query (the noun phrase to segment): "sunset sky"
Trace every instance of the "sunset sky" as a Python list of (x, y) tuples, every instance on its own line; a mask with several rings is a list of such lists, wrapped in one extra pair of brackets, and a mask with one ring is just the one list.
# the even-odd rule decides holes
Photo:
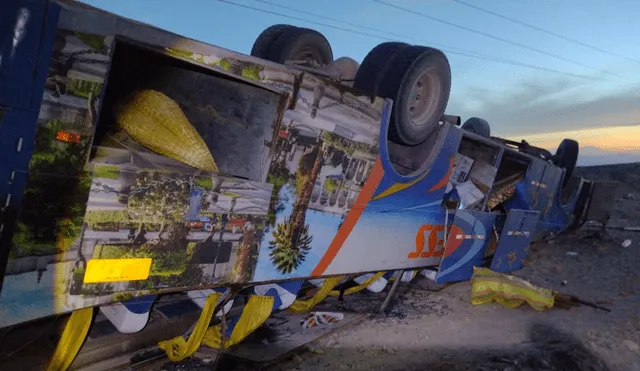
[(640, 0), (381, 0), (325, 0), (321, 1), (293, 0), (82, 0), (87, 3), (133, 19), (152, 24), (182, 35), (248, 54), (257, 35), (271, 24), (286, 23), (313, 28), (323, 33), (331, 43), (335, 57), (348, 56), (361, 61), (369, 50), (381, 42), (394, 40), (440, 48), (448, 55), (452, 70), (452, 90), (447, 112), (464, 118), (479, 116), (490, 122), (494, 135), (528, 140), (554, 149), (563, 137), (579, 139), (582, 145), (606, 150), (615, 163), (615, 153), (637, 154), (640, 162), (640, 37)]
[[(579, 141), (582, 147), (596, 147), (607, 151), (640, 152), (640, 125), (634, 126), (622, 126), (582, 129), (571, 131), (550, 132), (541, 134), (527, 135), (526, 140), (531, 144), (544, 148), (556, 148), (559, 142), (565, 138), (572, 138)], [(523, 139), (515, 136), (512, 140), (518, 140)]]

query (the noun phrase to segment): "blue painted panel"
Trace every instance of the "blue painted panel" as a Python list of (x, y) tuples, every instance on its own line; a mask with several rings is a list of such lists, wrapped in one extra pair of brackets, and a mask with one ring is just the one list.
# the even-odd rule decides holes
[[(52, 2), (39, 0), (3, 0), (0, 9), (0, 82), (0, 133), (0, 192), (2, 205), (6, 202), (5, 195), (10, 195), (11, 199), (2, 221), (4, 229), (0, 237), (0, 245), (7, 247), (13, 231), (18, 208), (21, 203), (23, 191), (27, 180), (26, 172), (33, 152), (36, 127), (52, 50), (60, 12), (60, 6)], [(29, 14), (24, 31), (18, 35), (18, 42), (14, 49), (15, 24), (19, 15), (23, 16)], [(4, 280), (4, 271), (8, 254), (8, 247), (0, 251), (0, 291)]]
[(522, 268), (536, 227), (539, 216), (539, 212), (535, 211), (521, 210), (511, 210), (508, 215), (497, 246), (491, 265), (491, 269), (498, 272), (507, 272), (517, 270)]
[[(453, 163), (453, 158), (459, 146), (462, 136), (461, 131), (454, 127), (448, 126), (442, 142), (442, 147), (429, 167), (420, 173), (410, 176), (402, 176), (394, 170), (389, 159), (386, 137), (386, 132), (388, 124), (383, 121), (380, 140), (380, 154), (381, 162), (385, 172), (383, 177), (367, 207), (367, 212), (400, 212), (410, 209), (414, 210), (439, 209), (446, 189), (447, 182)], [(401, 191), (392, 191), (396, 187), (401, 187)]]
[[(305, 280), (296, 280), (263, 285), (258, 285), (247, 291), (249, 293), (260, 295), (271, 296), (274, 298), (274, 303), (272, 307), (272, 311), (284, 309), (290, 305), (287, 301), (295, 299)], [(267, 286), (266, 287), (272, 286), (266, 292), (262, 293), (262, 290), (258, 290), (258, 288)]]
[(543, 160), (534, 160), (531, 164), (528, 170), (523, 183), (524, 191), (524, 197), (526, 201), (531, 209), (535, 209), (537, 201), (537, 197), (539, 186), (542, 181), (544, 175), (546, 164)]
[[(18, 185), (15, 179), (18, 173), (26, 173), (33, 150), (38, 111), (34, 110), (20, 110), (8, 108), (4, 110), (0, 127), (0, 168), (0, 194), (4, 195), (12, 192), (12, 204), (16, 207), (20, 204), (21, 194), (24, 187), (24, 183)], [(13, 173), (14, 180), (10, 181)]]
[(446, 244), (444, 256), (441, 262), (435, 282), (438, 283), (455, 282), (470, 279), (473, 273), (473, 267), (481, 265), (487, 246), (489, 234), (492, 230), (496, 215), (491, 213), (473, 211), (459, 210), (456, 214)]
[(519, 209), (523, 209), (527, 210), (530, 209), (532, 203), (527, 200), (527, 194), (526, 179), (515, 185), (515, 192), (513, 196), (507, 200), (503, 202), (502, 206), (507, 210)]
[(559, 190), (561, 178), (564, 170), (551, 164), (547, 163), (537, 194), (537, 201), (535, 204), (534, 210), (541, 212), (540, 220), (548, 220), (548, 211), (552, 208)]
[(58, 29), (58, 25), (61, 8), (59, 4), (49, 0), (46, 11), (46, 17), (41, 35), (40, 46), (38, 54), (38, 59), (32, 93), (30, 109), (39, 110), (41, 105), (43, 95), (50, 66), (54, 43)]
[(36, 68), (38, 64), (39, 50), (47, 1), (37, 0), (3, 0), (0, 13), (0, 104), (15, 108), (27, 109), (31, 104), (31, 100)]
[(560, 199), (561, 195), (561, 190), (557, 191), (554, 201), (547, 211), (545, 220), (538, 223), (538, 229), (543, 229), (552, 232), (559, 233), (565, 230), (571, 222), (572, 215), (577, 203), (578, 197), (584, 184), (583, 182), (579, 188), (575, 190), (570, 200), (567, 204), (563, 205)]
[(122, 302), (123, 306), (127, 309), (133, 313), (137, 314), (141, 314), (149, 312), (157, 296), (155, 295), (136, 297)]
[[(0, 195), (12, 193), (12, 205), (19, 206), (26, 179), (23, 173), (27, 171), (34, 147), (34, 141), (37, 124), (37, 120), (41, 103), (60, 11), (59, 4), (49, 3), (47, 9), (46, 20), (43, 28), (41, 20), (38, 24), (38, 30), (42, 29), (42, 34), (33, 32), (29, 29), (22, 41), (24, 45), (19, 47), (24, 48), (27, 42), (39, 45), (37, 69), (30, 72), (30, 78), (35, 78), (34, 84), (28, 84), (33, 90), (34, 98), (24, 106), (25, 110), (13, 108), (3, 108), (0, 117), (0, 167)], [(22, 3), (27, 3), (33, 8), (37, 2), (44, 10), (45, 1), (11, 1), (9, 6), (10, 12), (0, 14), (0, 27), (3, 27), (7, 14), (15, 14), (22, 7), (30, 9)], [(0, 65), (0, 104), (4, 103), (2, 99), (2, 92), (6, 89), (11, 89), (13, 79), (16, 75), (8, 77), (3, 74), (8, 65), (1, 66), (7, 61), (2, 61)], [(19, 85), (16, 90), (9, 90), (12, 96), (19, 97), (23, 86)], [(31, 40), (33, 34), (42, 39)], [(4, 40), (5, 33), (1, 32), (0, 37)], [(30, 17), (30, 22), (34, 20), (33, 13)], [(11, 12), (12, 7), (16, 8), (15, 12)], [(40, 15), (40, 19), (44, 16)]]

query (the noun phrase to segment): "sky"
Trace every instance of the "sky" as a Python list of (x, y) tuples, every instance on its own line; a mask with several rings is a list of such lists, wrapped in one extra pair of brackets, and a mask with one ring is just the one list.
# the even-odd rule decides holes
[(450, 61), (452, 72), (452, 87), (447, 113), (461, 116), (463, 120), (472, 116), (482, 117), (492, 125), (492, 134), (530, 142), (554, 150), (563, 138), (568, 137), (589, 143), (584, 145), (615, 162), (618, 153), (640, 159), (640, 32), (637, 16), (640, 12), (640, 0), (459, 0), (477, 8), (451, 0), (264, 0), (82, 0), (88, 4), (195, 39), (243, 53), (248, 54), (257, 35), (269, 25), (284, 23), (313, 28), (323, 33), (332, 45), (334, 57), (347, 56), (360, 62), (375, 45), (390, 40), (435, 47), (444, 51)]

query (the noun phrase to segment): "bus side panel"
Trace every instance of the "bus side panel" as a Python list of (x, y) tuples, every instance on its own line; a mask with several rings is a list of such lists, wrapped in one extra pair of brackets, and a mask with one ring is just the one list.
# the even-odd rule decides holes
[[(376, 190), (368, 207), (373, 212), (398, 212), (398, 210), (424, 208), (432, 204), (440, 204), (445, 193), (454, 164), (455, 155), (459, 148), (463, 133), (452, 125), (446, 124), (438, 131), (438, 139), (433, 148), (424, 148), (435, 152), (432, 162), (411, 176), (400, 176), (393, 168), (388, 157), (387, 144), (381, 141), (381, 161), (384, 172), (384, 176)], [(386, 125), (381, 129), (386, 132)], [(426, 156), (428, 162), (431, 157)]]
[[(550, 206), (545, 210), (544, 219), (539, 221), (537, 228), (539, 230), (546, 230), (555, 233), (559, 233), (570, 228), (575, 221), (574, 212), (583, 189), (588, 187), (584, 181), (580, 179), (576, 188), (569, 188), (573, 191), (564, 205), (563, 202), (563, 192), (567, 191), (562, 189), (562, 183), (559, 182), (555, 192), (550, 201)], [(563, 169), (557, 169), (561, 174)], [(570, 187), (571, 183), (564, 187)]]
[(539, 216), (539, 213), (535, 211), (519, 210), (512, 210), (508, 213), (491, 265), (491, 269), (500, 272), (508, 272), (521, 269), (528, 252), (529, 247), (535, 231)]
[[(119, 131), (110, 132), (113, 122), (92, 109), (102, 106), (105, 112), (115, 109), (103, 95), (125, 95), (118, 84), (106, 84), (113, 38), (58, 29), (56, 48), (44, 102), (39, 114), (36, 148), (29, 173), (30, 177), (15, 239), (17, 258), (9, 264), (13, 285), (11, 298), (17, 308), (36, 304), (40, 311), (21, 313), (7, 319), (11, 324), (76, 308), (87, 307), (146, 294), (151, 290), (184, 289), (249, 280), (255, 267), (257, 243), (263, 233), (273, 186), (269, 184), (210, 174), (196, 175), (194, 169), (166, 157), (136, 149)], [(185, 69), (166, 71), (154, 89), (173, 95), (199, 132), (206, 129), (215, 134), (217, 125), (230, 125), (222, 120), (212, 120), (208, 115), (213, 106), (228, 116), (248, 117), (252, 121), (245, 124), (249, 132), (259, 126), (269, 133), (274, 131), (270, 126), (281, 106), (279, 94), (258, 88), (264, 95), (254, 94), (247, 100), (238, 99), (243, 89), (237, 85), (221, 87), (222, 80)], [(112, 280), (104, 277), (88, 282), (92, 264), (103, 264), (106, 258), (132, 262), (150, 258), (152, 262), (143, 278)], [(260, 143), (265, 147), (251, 146), (245, 152), (258, 151), (268, 156), (270, 144)], [(56, 140), (60, 133), (73, 134), (74, 142)], [(258, 177), (267, 173), (263, 165), (252, 172)], [(102, 119), (97, 131), (103, 136), (93, 138), (98, 116)], [(34, 275), (33, 283), (25, 284), (20, 280), (29, 275)], [(242, 132), (240, 123), (230, 122), (238, 134)], [(227, 136), (226, 143), (234, 143), (234, 136)], [(38, 209), (37, 204), (48, 204), (48, 209)], [(215, 91), (202, 91), (201, 87), (212, 87)], [(194, 99), (190, 96), (195, 92), (204, 93)], [(43, 167), (57, 169), (54, 173), (47, 172)], [(261, 132), (247, 138), (262, 138)], [(30, 259), (36, 249), (39, 258)]]
[[(320, 80), (306, 73), (299, 85), (295, 109), (286, 110), (281, 128), (285, 139), (277, 147), (270, 165), (270, 180), (275, 187), (271, 204), (275, 206), (269, 219), (267, 232), (261, 243), (254, 282), (291, 278), (303, 278), (324, 273), (327, 265), (326, 255), (333, 250), (333, 256), (356, 224), (383, 175), (378, 153), (381, 128), (386, 117), (377, 100), (373, 105), (366, 97), (355, 96), (332, 85), (320, 85)], [(348, 266), (348, 271), (356, 273), (379, 265), (374, 259), (361, 260)], [(294, 235), (298, 240), (298, 249), (290, 244)], [(314, 117), (312, 113), (316, 106), (325, 108), (318, 110)], [(385, 107), (387, 113), (392, 105), (388, 103)], [(344, 103), (340, 104), (333, 103), (339, 100)]]
[[(73, 3), (66, 3), (56, 38), (56, 48), (46, 88), (45, 101), (39, 113), (36, 147), (15, 240), (17, 257), (10, 266), (12, 283), (1, 308), (13, 311), (0, 322), (0, 327), (52, 314), (170, 290), (192, 290), (204, 286), (250, 281), (258, 260), (298, 277), (309, 275), (298, 267), (313, 254), (313, 240), (325, 251), (335, 232), (325, 229), (310, 231), (309, 225), (326, 227), (328, 223), (314, 223), (308, 213), (332, 218), (336, 228), (342, 216), (364, 207), (361, 189), (371, 196), (383, 174), (376, 169), (384, 100), (355, 95), (351, 90), (306, 74), (186, 39)], [(258, 151), (265, 164), (248, 172), (249, 181), (221, 175), (195, 173), (174, 160), (141, 150), (138, 144), (114, 134), (111, 142), (92, 137), (110, 124), (108, 112), (115, 108), (107, 102), (114, 68), (111, 64), (113, 41), (120, 33), (154, 42), (157, 50), (177, 45), (188, 57), (168, 52), (172, 57), (191, 60), (199, 69), (172, 64), (199, 74), (199, 82), (218, 76), (254, 92), (249, 99), (240, 99), (227, 88), (218, 89), (216, 99), (208, 102), (199, 89), (187, 89), (179, 84), (191, 80), (170, 78), (165, 94), (176, 101), (198, 131), (209, 130), (203, 137), (233, 146), (234, 136), (245, 135), (255, 140), (268, 131), (270, 139), (249, 147), (243, 155)], [(148, 277), (114, 282), (104, 277), (87, 283), (88, 267), (102, 264), (105, 257), (119, 259), (153, 259), (147, 270)], [(226, 124), (233, 133), (214, 130)], [(267, 251), (266, 257), (258, 256), (259, 245)], [(288, 102), (281, 99), (283, 92), (292, 93)], [(291, 243), (294, 235), (301, 249), (295, 249)], [(53, 174), (39, 167), (58, 167)], [(143, 192), (158, 185), (158, 192)], [(270, 107), (268, 115), (257, 107)], [(34, 305), (39, 311), (23, 310)], [(182, 219), (182, 206), (187, 211)]]
[(541, 160), (536, 159), (532, 161), (532, 162), (526, 174), (524, 182), (525, 192), (525, 200), (529, 203), (529, 207), (533, 210), (537, 209), (539, 201), (538, 198), (538, 194), (540, 190), (540, 185), (543, 179), (544, 175), (545, 168), (546, 163)]
[(437, 283), (455, 282), (470, 279), (473, 273), (473, 267), (481, 265), (487, 246), (489, 239), (489, 234), (492, 230), (496, 215), (484, 212), (459, 210), (457, 212), (446, 243), (445, 248), (444, 256), (441, 262), (435, 281)]
[[(387, 172), (381, 158), (377, 160), (360, 193), (354, 198), (353, 207), (334, 222), (318, 220), (316, 228), (323, 228), (324, 234), (310, 267), (305, 271), (311, 276), (347, 273), (369, 272), (377, 270), (406, 269), (438, 265), (441, 259), (442, 251), (435, 252), (444, 244), (445, 212), (442, 206), (442, 198), (449, 179), (453, 156), (460, 140), (460, 130), (448, 130), (443, 140), (448, 143), (436, 157), (435, 162), (408, 181), (401, 178), (395, 173)], [(263, 245), (261, 252), (265, 258), (268, 252)], [(386, 130), (387, 121), (383, 121), (382, 130)]]
[(562, 169), (552, 164), (547, 163), (544, 172), (537, 194), (535, 210), (540, 212), (540, 220), (548, 220), (549, 214), (557, 200), (556, 197), (560, 194), (561, 182), (563, 171)]

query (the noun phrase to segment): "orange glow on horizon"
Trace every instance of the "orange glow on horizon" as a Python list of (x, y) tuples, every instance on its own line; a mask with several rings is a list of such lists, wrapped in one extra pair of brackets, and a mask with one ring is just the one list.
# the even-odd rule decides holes
[(510, 137), (506, 139), (518, 141), (524, 139), (531, 144), (540, 147), (548, 149), (555, 149), (564, 138), (570, 138), (578, 141), (581, 147), (596, 147), (602, 150), (620, 152), (633, 152), (640, 151), (640, 125), (635, 126), (622, 126), (606, 127), (585, 129), (529, 135), (525, 135), (521, 137)]

